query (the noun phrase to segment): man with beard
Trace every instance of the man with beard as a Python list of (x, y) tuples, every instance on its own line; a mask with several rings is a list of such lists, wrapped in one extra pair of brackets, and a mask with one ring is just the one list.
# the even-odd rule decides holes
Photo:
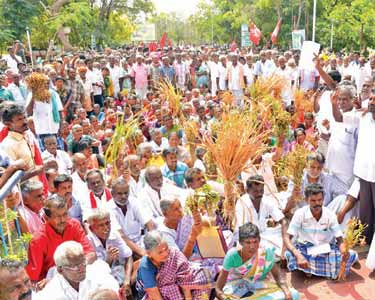
[[(350, 249), (347, 254), (343, 240), (343, 234), (339, 226), (336, 215), (328, 208), (323, 206), (324, 198), (324, 188), (319, 184), (314, 183), (309, 185), (305, 189), (305, 197), (308, 205), (298, 209), (293, 216), (288, 229), (289, 236), (286, 238), (285, 243), (288, 250), (285, 254), (288, 264), (288, 268), (291, 272), (297, 269), (305, 272), (309, 276), (313, 275), (335, 279), (339, 276), (340, 265), (342, 260), (346, 258), (345, 273), (347, 276), (351, 267), (358, 259), (358, 254)], [(294, 237), (295, 243), (291, 242)]]
[(54, 263), (55, 261), (57, 271), (53, 277), (42, 291), (36, 294), (36, 300), (42, 300), (46, 299), (53, 300), (67, 300), (88, 299), (88, 296), (95, 290), (99, 288), (109, 288), (109, 289), (117, 292), (119, 287), (115, 279), (110, 274), (110, 270), (107, 264), (100, 260), (95, 261), (95, 262), (89, 266), (85, 257), (84, 250), (81, 244), (74, 241), (68, 241), (61, 244), (56, 250), (54, 254)]
[(54, 179), (53, 183), (56, 190), (56, 194), (62, 197), (66, 200), (68, 207), (68, 213), (70, 217), (82, 222), (82, 210), (80, 204), (77, 199), (74, 198), (72, 194), (73, 185), (73, 181), (71, 176), (66, 174), (60, 174)]
[(14, 260), (6, 258), (0, 260), (0, 299), (15, 300), (31, 300), (32, 296), (31, 283), (24, 269), (24, 265), (19, 261)]
[(26, 266), (26, 270), (30, 278), (36, 286), (36, 289), (43, 289), (43, 288), (47, 282), (46, 278), (47, 274), (54, 265), (53, 256), (57, 247), (65, 241), (75, 241), (81, 244), (88, 262), (93, 262), (96, 258), (95, 252), (86, 236), (84, 231), (78, 221), (69, 217), (68, 214), (68, 207), (65, 199), (57, 195), (53, 195), (47, 199), (44, 206), (44, 211), (46, 223), (41, 227), (39, 231), (35, 233), (29, 245), (28, 254), (28, 265)]

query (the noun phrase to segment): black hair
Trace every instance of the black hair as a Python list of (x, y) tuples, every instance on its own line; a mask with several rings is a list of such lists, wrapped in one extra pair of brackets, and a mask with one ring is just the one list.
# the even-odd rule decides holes
[(339, 71), (335, 70), (331, 70), (333, 71), (328, 72), (328, 74), (336, 83), (340, 83), (342, 78), (342, 77)]
[(176, 148), (172, 147), (169, 147), (165, 149), (162, 152), (163, 159), (164, 158), (166, 158), (168, 154), (176, 154), (177, 156), (177, 152), (178, 153)]
[(54, 179), (53, 184), (56, 189), (60, 186), (59, 185), (65, 182), (72, 182), (72, 177), (70, 175), (66, 174), (60, 174)]
[(250, 177), (249, 177), (246, 182), (246, 187), (247, 189), (251, 189), (253, 185), (258, 185), (263, 184), (264, 186), (264, 180), (263, 176), (259, 175), (254, 175)]
[(304, 128), (298, 127), (300, 128), (297, 128), (295, 129), (293, 135), (294, 133), (294, 137), (295, 139), (297, 138), (297, 134), (300, 132), (302, 132), (306, 137), (306, 133)]
[(305, 194), (305, 198), (308, 199), (310, 196), (319, 194), (321, 193), (324, 197), (324, 189), (322, 185), (317, 183), (312, 183), (314, 184), (308, 184), (305, 189), (304, 194)]
[(24, 109), (22, 106), (14, 104), (3, 105), (2, 116), (2, 120), (4, 123), (7, 122), (12, 122), (12, 120), (15, 116), (20, 115), (24, 115), (25, 113)]
[(249, 238), (255, 238), (260, 239), (260, 233), (258, 227), (252, 223), (248, 222), (250, 223), (245, 223), (245, 224), (239, 227), (239, 241), (240, 243)]
[(323, 154), (319, 152), (317, 152), (315, 153), (309, 154), (307, 157), (307, 161), (317, 161), (319, 164), (324, 165), (325, 162), (325, 158)]

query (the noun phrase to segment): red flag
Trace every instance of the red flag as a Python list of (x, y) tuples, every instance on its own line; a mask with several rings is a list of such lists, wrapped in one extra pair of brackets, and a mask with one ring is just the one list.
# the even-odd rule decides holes
[(235, 41), (233, 40), (232, 44), (231, 45), (230, 51), (233, 52), (237, 49), (237, 45)]
[(262, 34), (261, 32), (257, 27), (251, 20), (249, 26), (250, 39), (256, 46), (259, 45), (259, 44)]
[(161, 38), (160, 43), (160, 48), (164, 48), (165, 44), (167, 40), (167, 34), (168, 33), (164, 32)]
[(271, 35), (271, 38), (272, 44), (276, 44), (277, 42), (277, 38), (281, 28), (282, 22), (282, 18), (279, 18), (279, 19), (275, 28)]
[(171, 47), (172, 47), (172, 43), (171, 39), (168, 39), (168, 46)]

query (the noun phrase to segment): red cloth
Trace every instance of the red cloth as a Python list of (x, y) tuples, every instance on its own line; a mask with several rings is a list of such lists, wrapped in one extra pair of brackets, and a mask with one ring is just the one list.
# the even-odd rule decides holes
[(167, 34), (168, 33), (164, 32), (161, 38), (160, 43), (160, 48), (164, 48), (165, 44), (167, 40)]
[(261, 32), (253, 22), (251, 21), (249, 25), (250, 40), (257, 46), (259, 44), (262, 34)]
[(8, 127), (4, 126), (0, 131), (0, 142), (2, 142), (7, 136), (9, 131)]
[[(91, 207), (92, 209), (96, 209), (97, 208), (97, 204), (96, 199), (93, 192), (91, 190), (90, 192), (90, 201)], [(105, 188), (104, 192), (106, 197), (106, 200), (107, 202), (111, 200), (112, 198), (112, 197), (111, 193), (109, 189)]]
[(272, 44), (276, 44), (277, 42), (277, 38), (281, 28), (282, 21), (281, 17), (278, 21), (276, 26), (274, 30), (271, 35), (271, 38)]
[(82, 245), (85, 254), (92, 252), (95, 252), (83, 229), (78, 221), (70, 218), (67, 222), (63, 235), (58, 234), (48, 223), (44, 224), (38, 232), (34, 234), (29, 246), (28, 253), (28, 265), (25, 267), (31, 281), (39, 281), (45, 278), (49, 269), (55, 265), (53, 257), (55, 251), (58, 246), (64, 242), (69, 241), (76, 241)]
[(237, 46), (236, 42), (234, 40), (231, 45), (230, 51), (233, 52), (236, 50)]

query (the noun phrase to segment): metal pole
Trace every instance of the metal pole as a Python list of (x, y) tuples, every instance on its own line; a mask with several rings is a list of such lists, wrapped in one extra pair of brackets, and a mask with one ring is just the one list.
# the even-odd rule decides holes
[(333, 20), (331, 23), (331, 30), (330, 45), (330, 49), (333, 49), (333, 40), (334, 30), (333, 32), (334, 27)]
[(312, 41), (315, 42), (315, 38), (316, 22), (316, 12), (317, 0), (314, 0), (313, 7), (313, 28), (312, 37)]
[(30, 57), (32, 68), (34, 68), (33, 57), (32, 49), (31, 44), (30, 34), (29, 29), (30, 28), (26, 27), (26, 31), (28, 43), (30, 55)]

